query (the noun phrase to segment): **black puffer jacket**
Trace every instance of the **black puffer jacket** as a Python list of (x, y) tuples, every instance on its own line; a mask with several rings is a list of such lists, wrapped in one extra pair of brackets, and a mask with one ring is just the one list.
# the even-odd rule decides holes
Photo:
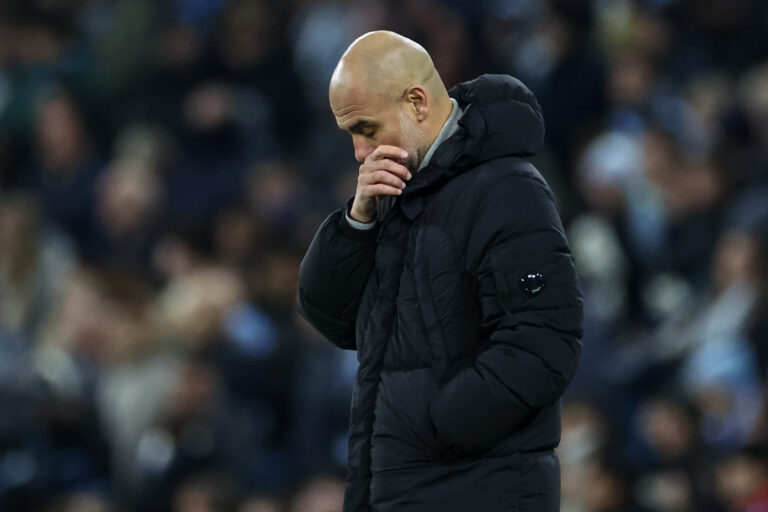
[(559, 504), (559, 466), (553, 451), (560, 437), (560, 397), (577, 368), (582, 330), (582, 300), (574, 266), (552, 193), (536, 168), (519, 157), (533, 155), (542, 145), (544, 130), (542, 114), (533, 94), (515, 78), (487, 74), (449, 91), (464, 109), (457, 131), (436, 150), (428, 166), (415, 174), (402, 195), (381, 200), (377, 228), (365, 232), (349, 226), (341, 208), (324, 221), (301, 264), (299, 310), (320, 332), (341, 348), (357, 349), (360, 365), (352, 406), (345, 512), (391, 511), (404, 512), (556, 512)]

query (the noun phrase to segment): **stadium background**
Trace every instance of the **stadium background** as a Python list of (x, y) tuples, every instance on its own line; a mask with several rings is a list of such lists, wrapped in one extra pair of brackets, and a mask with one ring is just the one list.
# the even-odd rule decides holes
[(378, 1), (368, 0), (0, 0), (0, 509), (4, 512), (340, 512), (348, 401), (356, 367), (355, 354), (334, 349), (297, 317), (294, 306), (298, 263), (318, 223), (353, 193), (357, 167), (349, 139), (336, 128), (327, 104), (327, 81), (338, 58), (352, 39), (371, 29), (391, 28), (424, 44), (448, 87), (484, 72), (510, 73), (524, 81), (539, 97), (548, 127), (546, 149), (534, 159), (558, 197), (584, 288), (586, 325), (582, 365), (565, 399), (561, 449), (564, 512), (743, 512), (768, 510), (766, 382), (768, 339), (768, 3), (761, 0), (452, 0)]

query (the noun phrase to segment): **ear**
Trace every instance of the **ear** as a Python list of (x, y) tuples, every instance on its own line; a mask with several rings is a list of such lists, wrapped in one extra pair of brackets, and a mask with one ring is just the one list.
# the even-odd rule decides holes
[(429, 107), (429, 99), (425, 90), (422, 86), (413, 86), (406, 90), (405, 94), (405, 98), (409, 105), (408, 106), (418, 121), (421, 122), (427, 118)]

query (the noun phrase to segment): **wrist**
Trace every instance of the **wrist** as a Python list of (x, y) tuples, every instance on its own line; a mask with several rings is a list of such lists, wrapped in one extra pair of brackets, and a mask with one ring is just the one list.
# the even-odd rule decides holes
[(347, 238), (357, 241), (366, 242), (371, 242), (376, 240), (379, 224), (375, 219), (369, 224), (364, 224), (354, 220), (350, 215), (354, 198), (350, 198), (347, 203), (346, 207), (342, 210), (338, 225), (342, 234)]
[(353, 204), (353, 207), (349, 209), (348, 214), (351, 219), (363, 223), (372, 223), (375, 219), (375, 212), (370, 215), (366, 215), (358, 210), (360, 209), (355, 209)]

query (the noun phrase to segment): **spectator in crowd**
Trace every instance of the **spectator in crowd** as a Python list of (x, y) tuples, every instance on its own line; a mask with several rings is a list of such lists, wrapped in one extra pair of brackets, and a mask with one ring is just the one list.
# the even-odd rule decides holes
[(727, 456), (717, 467), (717, 488), (719, 496), (730, 512), (758, 512), (768, 507), (768, 465), (765, 452), (759, 448), (745, 449)]
[(243, 502), (237, 512), (284, 512), (284, 508), (278, 500), (264, 496), (254, 496), (249, 498), (248, 498)]
[(75, 263), (74, 249), (66, 236), (45, 226), (38, 202), (34, 196), (19, 193), (4, 197), (0, 206), (0, 316), (0, 330), (9, 335), (17, 335), (31, 341), (37, 336), (40, 325), (66, 275), (71, 271)]
[(173, 512), (237, 512), (237, 507), (240, 500), (240, 489), (235, 481), (223, 474), (209, 473), (202, 473), (189, 478), (180, 485), (174, 496), (172, 508)]
[(344, 494), (344, 482), (339, 478), (328, 475), (319, 475), (303, 484), (299, 489), (293, 498), (289, 507), (289, 512), (321, 512), (341, 510)]
[(42, 99), (37, 110), (35, 129), (35, 152), (28, 169), (22, 179), (38, 197), (48, 219), (69, 234), (82, 246), (88, 242), (91, 228), (90, 207), (94, 200), (96, 178), (103, 165), (98, 155), (79, 106), (67, 92), (61, 91)]

